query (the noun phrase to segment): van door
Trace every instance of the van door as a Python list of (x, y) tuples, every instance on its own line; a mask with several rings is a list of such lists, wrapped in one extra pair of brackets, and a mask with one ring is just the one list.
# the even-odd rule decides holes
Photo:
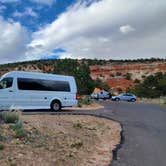
[(30, 109), (32, 104), (31, 103), (31, 91), (27, 89), (27, 85), (25, 81), (24, 83), (24, 78), (17, 78), (16, 81), (16, 92), (14, 94), (14, 104), (15, 108), (22, 109)]
[(3, 110), (12, 109), (13, 101), (13, 95), (14, 91), (13, 86), (13, 78), (11, 77), (5, 77), (7, 78), (2, 78), (0, 81), (0, 109)]

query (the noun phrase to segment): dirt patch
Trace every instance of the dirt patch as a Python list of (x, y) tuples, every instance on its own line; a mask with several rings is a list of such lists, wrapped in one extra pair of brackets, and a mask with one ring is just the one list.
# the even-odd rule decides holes
[(105, 107), (97, 103), (93, 102), (92, 104), (87, 105), (83, 104), (85, 105), (81, 105), (81, 107), (77, 106), (69, 107), (62, 108), (65, 110), (69, 110), (67, 109), (74, 110), (83, 110), (81, 109), (88, 110), (92, 110), (101, 109)]
[(0, 160), (2, 166), (15, 165), (34, 166), (38, 165), (43, 166), (50, 166), (54, 165), (63, 166), (104, 166), (110, 164), (112, 159), (112, 151), (120, 141), (120, 137), (121, 127), (119, 123), (101, 118), (91, 117), (93, 116), (73, 115), (58, 115), (54, 116), (50, 115), (25, 115), (21, 117), (24, 123), (24, 127), (27, 133), (26, 137), (18, 139), (14, 137), (14, 133), (11, 128), (9, 124), (2, 124), (0, 127), (0, 131), (3, 131), (3, 137), (5, 138), (3, 141), (4, 149), (0, 151)]

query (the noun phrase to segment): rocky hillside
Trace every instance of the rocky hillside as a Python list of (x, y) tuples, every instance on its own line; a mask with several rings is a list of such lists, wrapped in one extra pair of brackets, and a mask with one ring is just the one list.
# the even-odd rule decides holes
[(126, 90), (127, 87), (131, 87), (140, 82), (144, 80), (143, 79), (152, 74), (159, 72), (166, 72), (166, 62), (163, 62), (158, 61), (154, 62), (144, 62), (146, 63), (132, 62), (116, 63), (112, 63), (105, 65), (91, 65), (90, 68), (91, 75), (92, 79), (100, 79), (105, 82), (112, 88), (116, 89), (121, 88), (122, 90)]
[[(43, 60), (27, 62), (24, 62), (9, 64), (0, 65), (0, 75), (1, 75), (9, 71), (17, 70), (32, 71), (36, 71), (50, 73), (72, 74), (72, 72), (68, 73), (66, 73), (71, 66), (73, 66), (71, 70), (69, 71), (73, 70), (76, 66), (75, 70), (79, 70), (78, 69), (80, 64), (84, 68), (83, 64), (89, 66), (90, 74), (91, 78), (94, 80), (100, 80), (103, 82), (107, 83), (111, 89), (118, 90), (126, 90), (126, 88), (134, 86), (139, 83), (143, 81), (146, 77), (152, 74), (159, 72), (166, 72), (166, 60), (160, 59), (142, 60), (136, 60), (132, 61), (130, 60), (126, 61), (100, 60), (94, 60), (85, 59), (81, 60)], [(78, 71), (73, 72), (78, 73)]]

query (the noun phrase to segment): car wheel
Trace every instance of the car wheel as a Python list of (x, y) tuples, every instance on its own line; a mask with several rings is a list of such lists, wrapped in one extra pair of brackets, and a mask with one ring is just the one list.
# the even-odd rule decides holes
[(134, 102), (137, 100), (134, 98), (133, 98), (129, 101)]
[(54, 111), (60, 111), (61, 109), (61, 102), (58, 100), (53, 100), (51, 104), (51, 110)]
[(115, 101), (120, 101), (120, 98), (115, 98)]

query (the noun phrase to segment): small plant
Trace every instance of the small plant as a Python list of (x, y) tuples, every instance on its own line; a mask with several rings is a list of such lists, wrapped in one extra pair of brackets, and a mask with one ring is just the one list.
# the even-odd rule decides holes
[(23, 128), (23, 124), (21, 120), (20, 120), (16, 122), (12, 127), (13, 130), (17, 130), (21, 128)]
[(6, 123), (16, 123), (19, 119), (19, 115), (18, 114), (14, 112), (10, 112), (9, 110), (9, 112), (6, 111), (2, 112), (2, 113), (1, 117), (2, 115), (2, 120)]
[(22, 138), (26, 136), (26, 132), (24, 128), (20, 128), (16, 130), (15, 129), (16, 134), (16, 138)]
[(73, 124), (73, 128), (81, 129), (82, 128), (82, 124), (78, 121), (77, 122)]
[(21, 138), (25, 136), (26, 136), (26, 132), (23, 126), (23, 123), (20, 119), (19, 122), (18, 120), (14, 126), (12, 126), (12, 127), (15, 132), (17, 138)]
[(89, 97), (85, 97), (85, 98), (80, 99), (78, 102), (79, 105), (90, 105), (92, 102)]
[(0, 141), (3, 141), (4, 139), (4, 137), (2, 133), (0, 131)]
[(4, 149), (4, 145), (0, 143), (0, 150), (3, 150)]
[(83, 146), (83, 142), (80, 140), (76, 142), (71, 144), (72, 149), (73, 148), (77, 148), (78, 149), (82, 147)]
[(0, 122), (2, 119), (2, 112), (0, 112)]
[(127, 80), (131, 80), (131, 73), (126, 73), (125, 77), (126, 77)]

